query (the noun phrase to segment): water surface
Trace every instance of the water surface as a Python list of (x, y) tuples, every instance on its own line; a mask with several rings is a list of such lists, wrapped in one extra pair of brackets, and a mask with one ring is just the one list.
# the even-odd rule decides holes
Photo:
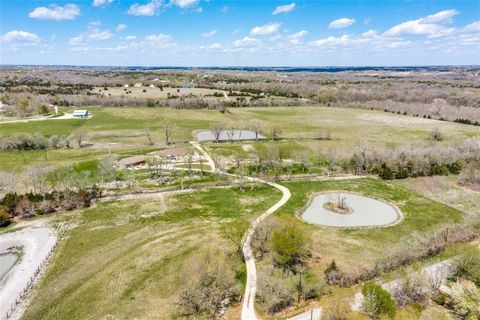
[[(306, 221), (315, 224), (336, 227), (359, 227), (382, 226), (389, 225), (396, 222), (400, 218), (400, 214), (395, 207), (384, 202), (371, 198), (355, 194), (342, 192), (338, 193), (325, 193), (315, 196), (311, 203), (301, 216)], [(345, 197), (347, 205), (353, 210), (351, 214), (340, 214), (326, 209), (322, 206), (327, 202), (336, 200), (338, 195)]]
[(11, 270), (17, 261), (19, 257), (18, 254), (14, 253), (2, 253), (4, 254), (0, 254), (0, 280)]
[[(256, 138), (255, 133), (255, 132), (248, 130), (238, 130), (240, 131), (235, 131), (234, 135), (232, 136), (232, 140), (252, 140)], [(196, 137), (198, 141), (215, 141), (215, 137), (212, 133), (211, 131), (202, 131), (198, 133), (197, 132)], [(229, 135), (228, 137), (227, 131), (221, 131), (219, 139), (221, 141), (226, 141), (230, 140)], [(264, 138), (263, 136), (259, 134), (257, 138)]]

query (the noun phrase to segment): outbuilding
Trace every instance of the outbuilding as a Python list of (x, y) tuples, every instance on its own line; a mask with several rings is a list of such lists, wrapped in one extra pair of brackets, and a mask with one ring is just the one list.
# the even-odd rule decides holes
[(85, 110), (75, 110), (73, 113), (73, 117), (76, 118), (81, 118), (86, 119), (88, 118), (90, 114), (89, 115), (89, 111)]
[(117, 163), (118, 167), (123, 168), (130, 168), (140, 166), (145, 164), (146, 163), (146, 159), (145, 156), (134, 156), (126, 158), (125, 158), (118, 161)]

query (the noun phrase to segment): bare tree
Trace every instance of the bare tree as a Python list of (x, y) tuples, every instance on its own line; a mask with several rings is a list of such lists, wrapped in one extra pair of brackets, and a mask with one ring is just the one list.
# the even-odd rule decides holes
[(430, 134), (431, 134), (432, 139), (436, 141), (440, 141), (444, 139), (444, 136), (442, 132), (437, 128), (433, 130), (432, 130)]
[(253, 131), (255, 135), (255, 140), (258, 140), (258, 137), (260, 133), (264, 128), (264, 123), (256, 119), (249, 121), (249, 129)]
[(13, 192), (16, 190), (16, 182), (15, 175), (7, 172), (0, 172), (0, 193), (4, 193)]
[(337, 152), (335, 149), (331, 148), (330, 150), (329, 148), (328, 161), (328, 169), (331, 173), (335, 168), (335, 164), (337, 159)]
[(171, 122), (168, 120), (164, 120), (162, 123), (162, 127), (166, 144), (169, 145), (171, 142), (171, 138), (176, 131), (177, 129), (177, 125), (176, 127), (175, 123)]
[(237, 129), (234, 123), (230, 123), (232, 124), (229, 124), (226, 130), (227, 135), (229, 140), (232, 141), (233, 141), (235, 134), (237, 130)]
[(147, 144), (149, 145), (153, 145), (154, 144), (151, 136), (151, 132), (149, 128), (145, 128), (145, 136), (147, 140)]
[(117, 161), (116, 156), (113, 154), (109, 154), (106, 158), (101, 161), (99, 165), (100, 166), (100, 170), (102, 177), (102, 182), (111, 181), (115, 182), (116, 184), (118, 177), (116, 167)]
[(76, 141), (79, 148), (82, 148), (83, 144), (82, 146), (83, 141), (87, 138), (87, 133), (86, 131), (81, 129), (77, 129), (72, 133), (71, 137)]
[(29, 167), (25, 174), (24, 180), (27, 185), (30, 185), (31, 189), (34, 193), (44, 194), (48, 192), (47, 180), (50, 169), (45, 165), (34, 165)]
[(271, 132), (272, 140), (274, 140), (274, 141), (279, 139), (279, 134), (283, 133), (282, 132), (281, 128), (277, 126), (272, 126), (271, 128)]
[(219, 141), (221, 134), (224, 130), (223, 126), (222, 125), (218, 123), (214, 123), (210, 128), (210, 131), (212, 134), (216, 143), (219, 143)]

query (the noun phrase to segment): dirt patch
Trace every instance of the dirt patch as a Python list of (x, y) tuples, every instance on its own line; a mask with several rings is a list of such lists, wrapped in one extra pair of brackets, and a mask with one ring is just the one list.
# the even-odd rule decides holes
[(430, 124), (434, 124), (439, 122), (436, 120), (420, 118), (408, 116), (393, 116), (389, 114), (384, 114), (386, 115), (378, 114), (364, 113), (358, 116), (359, 119), (367, 121), (376, 123), (380, 123), (392, 125), (413, 125)]

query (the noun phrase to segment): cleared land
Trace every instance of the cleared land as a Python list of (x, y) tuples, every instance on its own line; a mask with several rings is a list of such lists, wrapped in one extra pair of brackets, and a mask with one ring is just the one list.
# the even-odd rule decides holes
[[(78, 224), (60, 245), (44, 277), (34, 292), (31, 304), (27, 310), (25, 319), (62, 319), (81, 318), (85, 319), (124, 318), (149, 319), (154, 318), (169, 319), (175, 315), (175, 301), (187, 278), (178, 272), (195, 257), (210, 250), (218, 250), (225, 253), (233, 251), (234, 242), (230, 242), (224, 228), (228, 225), (235, 225), (242, 231), (249, 225), (243, 222), (262, 212), (280, 198), (280, 193), (269, 187), (259, 186), (253, 190), (239, 191), (235, 189), (214, 189), (185, 194), (178, 194), (167, 198), (167, 210), (158, 210), (163, 206), (157, 198), (146, 201), (111, 201), (103, 202), (79, 215), (74, 213), (58, 216), (58, 220), (68, 220)], [(244, 284), (244, 266), (239, 258), (231, 262), (231, 268), (235, 271), (239, 288)], [(219, 247), (214, 244), (224, 244)]]
[[(138, 88), (131, 86), (127, 88), (121, 87), (107, 87), (108, 90), (104, 90), (104, 87), (97, 87), (92, 90), (93, 93), (101, 94), (107, 96), (119, 97), (121, 96), (139, 98), (143, 98), (166, 99), (170, 96), (188, 96), (190, 95), (201, 98), (209, 95), (220, 94), (222, 99), (225, 92), (221, 90), (217, 90), (202, 88), (179, 88), (163, 87), (163, 89), (160, 89), (160, 83), (156, 87), (152, 88), (148, 86)], [(126, 92), (130, 92), (127, 95)]]

